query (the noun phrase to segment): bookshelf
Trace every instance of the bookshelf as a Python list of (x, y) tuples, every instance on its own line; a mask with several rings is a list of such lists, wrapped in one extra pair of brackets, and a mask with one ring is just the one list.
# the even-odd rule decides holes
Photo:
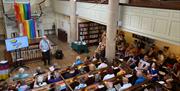
[(105, 31), (106, 31), (106, 27), (107, 26), (96, 23), (92, 22), (80, 22), (82, 23), (78, 23), (78, 35), (79, 33), (78, 40), (80, 40), (85, 41), (88, 46), (97, 45), (99, 43), (101, 36), (104, 30)]

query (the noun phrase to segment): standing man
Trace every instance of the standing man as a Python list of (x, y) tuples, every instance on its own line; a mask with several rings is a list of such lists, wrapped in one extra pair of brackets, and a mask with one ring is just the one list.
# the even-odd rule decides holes
[(48, 60), (48, 65), (52, 64), (50, 62), (50, 57), (51, 59), (50, 55), (51, 57), (50, 49), (52, 49), (51, 45), (49, 41), (46, 36), (43, 36), (39, 44), (39, 47), (42, 52), (42, 56), (44, 63), (44, 65), (46, 65)]

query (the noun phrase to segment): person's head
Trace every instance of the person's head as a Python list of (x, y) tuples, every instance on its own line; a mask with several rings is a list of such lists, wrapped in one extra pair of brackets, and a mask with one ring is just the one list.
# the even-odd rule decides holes
[(82, 57), (78, 56), (77, 55), (76, 60), (80, 60), (81, 58)]
[(155, 47), (153, 45), (150, 49), (150, 51), (154, 51)]
[(164, 51), (160, 50), (159, 49), (158, 54), (162, 55), (160, 54), (163, 54), (163, 52)]
[(164, 46), (163, 50), (166, 51), (170, 50), (169, 49), (169, 47), (168, 46)]
[(92, 71), (96, 70), (96, 66), (95, 65), (91, 63), (92, 64), (87, 65), (89, 66), (89, 70)]
[(157, 65), (154, 61), (151, 66), (151, 68), (156, 68), (156, 64)]
[(107, 71), (108, 74), (113, 74), (113, 69), (111, 68), (110, 67)]
[(144, 55), (144, 61), (148, 61), (149, 59), (148, 55)]
[(37, 67), (36, 72), (41, 72), (42, 68), (41, 70), (41, 67)]
[(47, 36), (44, 35), (42, 38), (43, 39), (47, 39)]
[(136, 74), (137, 77), (142, 77), (143, 76), (142, 71), (138, 70)]
[(25, 69), (24, 71), (24, 68), (20, 68), (19, 71), (19, 73), (24, 73)]
[(106, 87), (109, 88), (113, 88), (113, 82), (108, 81), (106, 82), (105, 83)]
[(123, 84), (125, 84), (129, 82), (128, 78), (124, 77), (123, 76), (122, 82), (123, 80)]

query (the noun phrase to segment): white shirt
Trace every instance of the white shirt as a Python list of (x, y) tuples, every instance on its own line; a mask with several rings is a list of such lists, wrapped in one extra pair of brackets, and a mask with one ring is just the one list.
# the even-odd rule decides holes
[(104, 76), (103, 80), (107, 80), (112, 78), (116, 76), (113, 74), (108, 74)]
[(108, 67), (109, 66), (105, 63), (101, 63), (97, 68), (98, 69), (100, 69)]
[(122, 91), (132, 86), (132, 84), (130, 83), (125, 83), (127, 84), (123, 84), (123, 86), (117, 91)]
[(150, 66), (150, 63), (147, 62), (141, 59), (140, 61), (140, 65), (137, 67), (140, 69), (142, 69), (146, 67)]

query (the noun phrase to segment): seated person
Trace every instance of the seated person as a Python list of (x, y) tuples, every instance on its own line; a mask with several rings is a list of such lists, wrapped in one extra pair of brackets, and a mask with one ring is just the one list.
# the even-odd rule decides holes
[(70, 87), (74, 90), (76, 86), (77, 86), (81, 83), (79, 83), (76, 77), (74, 78), (73, 79), (71, 84), (70, 82)]
[(101, 59), (105, 58), (105, 45), (102, 45), (100, 48), (99, 55), (100, 53), (100, 58), (103, 58)]
[(105, 84), (107, 88), (107, 90), (105, 91), (116, 91), (116, 90), (113, 86), (113, 82), (105, 82)]
[(56, 71), (52, 71), (54, 72), (48, 73), (48, 83), (52, 83), (57, 82), (63, 79), (60, 78), (60, 74)]
[(34, 88), (41, 87), (47, 85), (46, 81), (45, 80), (43, 75), (39, 75), (35, 77)]
[(108, 69), (107, 73), (104, 77), (103, 80), (107, 80), (112, 78), (115, 77), (115, 76), (112, 69)]
[(24, 72), (25, 71), (24, 68), (20, 68), (18, 74), (13, 77), (13, 80), (16, 80), (28, 78), (30, 75)]
[(129, 67), (133, 69), (137, 66), (136, 63), (138, 59), (135, 55), (135, 52), (132, 51), (129, 55), (129, 58), (127, 62), (126, 63), (131, 66)]
[(123, 91), (128, 88), (132, 86), (131, 82), (130, 84), (128, 78), (124, 77), (123, 78), (122, 81), (123, 79), (123, 83), (122, 87), (120, 87), (118, 91)]
[(30, 87), (25, 83), (25, 81), (20, 82), (19, 80), (16, 86), (17, 90), (20, 91), (28, 91)]
[(85, 82), (85, 79), (84, 78), (80, 78), (79, 80), (80, 84), (79, 85), (75, 87), (75, 90), (81, 89), (87, 86)]
[(104, 62), (103, 62), (99, 65), (98, 65), (97, 69), (100, 69), (108, 67), (108, 65)]
[(89, 66), (89, 70), (91, 71), (95, 71), (96, 70), (96, 66), (95, 65), (91, 63), (92, 64), (87, 65)]
[(165, 56), (164, 58), (163, 51), (159, 50), (158, 52), (157, 59), (157, 63), (158, 65), (162, 65), (164, 62)]
[(175, 63), (173, 67), (173, 73), (172, 71), (173, 77), (174, 79), (179, 80), (180, 80), (180, 63)]
[(36, 71), (35, 72), (34, 76), (44, 74), (46, 72), (42, 70), (41, 67), (37, 67)]
[(84, 82), (88, 85), (90, 85), (94, 83), (95, 82), (95, 78), (94, 74), (90, 73), (89, 74), (87, 77), (87, 80)]
[(74, 68), (70, 68), (70, 70), (69, 71), (64, 73), (65, 74), (62, 74), (65, 79), (67, 79), (75, 76), (80, 73), (79, 72), (78, 70)]
[(135, 82), (135, 85), (143, 83), (146, 79), (145, 78), (143, 75), (142, 71), (140, 70), (138, 70), (136, 74), (137, 78)]
[(156, 63), (153, 62), (151, 65), (151, 66), (148, 71), (148, 78), (152, 81), (154, 82), (158, 80), (158, 70), (156, 68)]
[(91, 56), (86, 56), (84, 60), (84, 63), (87, 64), (91, 62), (90, 57)]
[(173, 65), (177, 62), (175, 56), (175, 54), (170, 54), (170, 56), (164, 61), (163, 66), (170, 68), (173, 68)]
[(140, 60), (139, 64), (138, 62), (138, 68), (137, 66), (136, 70), (147, 70), (150, 65), (149, 61), (148, 63), (149, 57), (146, 55), (144, 55), (144, 58)]
[(75, 61), (73, 65), (73, 66), (77, 66), (84, 63), (82, 62), (84, 61), (82, 61), (80, 56), (77, 56)]
[(119, 72), (118, 71), (117, 76), (124, 75), (126, 74), (126, 71), (125, 70), (121, 68)]
[(95, 75), (95, 82), (100, 82), (102, 79), (100, 73), (100, 72), (96, 74)]

